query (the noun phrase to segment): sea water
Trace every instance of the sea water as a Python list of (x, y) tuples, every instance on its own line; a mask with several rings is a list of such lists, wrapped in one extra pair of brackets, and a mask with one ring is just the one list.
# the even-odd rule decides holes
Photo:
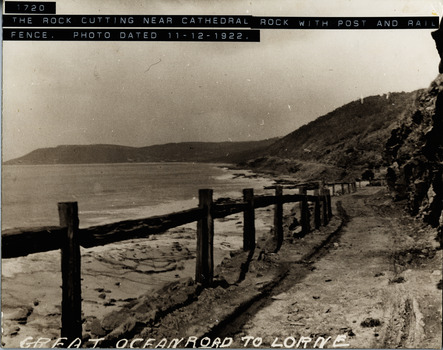
[[(214, 199), (222, 197), (242, 198), (242, 188), (253, 188), (256, 194), (265, 193), (264, 187), (272, 183), (270, 179), (258, 177), (247, 171), (231, 170), (218, 164), (186, 163), (137, 163), (133, 164), (119, 164), (8, 166), (2, 166), (2, 228), (46, 226), (59, 224), (57, 202), (78, 201), (80, 226), (85, 227), (112, 222), (154, 216), (198, 206), (198, 190), (204, 188), (214, 189)], [(196, 238), (196, 223), (191, 223), (162, 234), (90, 248), (81, 248), (82, 311), (85, 318), (84, 329), (88, 328), (94, 318), (101, 320), (112, 312), (125, 308), (128, 300), (147, 294), (148, 298), (167, 283), (194, 278), (195, 272)], [(2, 259), (2, 283), (3, 341), (7, 347), (19, 347), (20, 341), (30, 336), (34, 338), (43, 337), (54, 338), (59, 336), (61, 315), (60, 311), (61, 293), (60, 251), (51, 251), (10, 259)], [(217, 266), (233, 250), (241, 249), (242, 243), (241, 213), (218, 221), (215, 228), (214, 245), (214, 262)], [(257, 214), (256, 221), (257, 235), (269, 233), (273, 220)], [(17, 321), (17, 310), (30, 310), (33, 319)]]
[(124, 220), (150, 217), (196, 207), (198, 203), (198, 189), (209, 188), (214, 190), (214, 198), (226, 197), (241, 198), (243, 188), (254, 188), (256, 194), (263, 194), (263, 188), (273, 182), (269, 179), (262, 177), (253, 177), (251, 172), (243, 170), (232, 170), (218, 164), (194, 163), (172, 163), (163, 162), (157, 163), (93, 164), (71, 165), (6, 165), (2, 167), (2, 229), (19, 227), (54, 226), (59, 225), (57, 202), (78, 202), (80, 227), (85, 227)]

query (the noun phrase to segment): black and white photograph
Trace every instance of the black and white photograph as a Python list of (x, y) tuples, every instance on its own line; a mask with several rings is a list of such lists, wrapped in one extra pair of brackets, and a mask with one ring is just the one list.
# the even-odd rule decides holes
[(306, 348), (393, 349), (442, 349), (443, 139), (443, 0), (47, 0), (43, 1), (2, 1), (1, 244), (1, 348), (185, 348), (288, 349)]

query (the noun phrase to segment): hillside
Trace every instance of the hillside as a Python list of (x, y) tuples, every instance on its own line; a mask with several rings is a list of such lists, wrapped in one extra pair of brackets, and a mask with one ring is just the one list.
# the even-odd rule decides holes
[(435, 227), (439, 227), (440, 243), (443, 238), (443, 114), (443, 74), (440, 74), (431, 84), (429, 88), (418, 97), (415, 110), (404, 116), (397, 128), (393, 130), (391, 136), (386, 144), (385, 155), (386, 162), (389, 166), (387, 172), (388, 185), (395, 200), (407, 200), (407, 208), (412, 215), (418, 215), (426, 222)]
[(101, 163), (149, 162), (169, 161), (198, 162), (232, 162), (233, 158), (244, 152), (258, 152), (262, 151), (277, 139), (269, 139), (269, 140), (245, 142), (221, 142), (217, 143), (205, 142), (195, 142), (173, 143), (143, 147), (131, 147), (115, 145), (106, 145), (102, 144), (92, 145), (67, 145), (50, 148), (41, 148), (33, 151), (21, 157), (7, 161), (3, 164), (21, 164), (25, 165), (46, 164), (78, 164)]
[(387, 95), (369, 97), (349, 103), (305, 125), (282, 138), (276, 138), (262, 141), (244, 142), (195, 142), (173, 143), (138, 148), (114, 145), (70, 145), (38, 149), (22, 157), (5, 162), (5, 164), (66, 164), (144, 162), (173, 161), (209, 162), (232, 163), (258, 171), (282, 175), (288, 174), (300, 180), (313, 180), (317, 179), (334, 180), (359, 178), (366, 169), (379, 169), (383, 162), (382, 156), (384, 146), (390, 136), (391, 130), (398, 126), (398, 121), (413, 109), (413, 103), (419, 91), (407, 93), (391, 93)]
[(383, 163), (382, 157), (384, 146), (389, 137), (392, 130), (400, 119), (413, 108), (413, 103), (419, 91), (408, 93), (402, 92), (369, 97), (349, 103), (303, 126), (269, 146), (267, 150), (258, 157), (253, 157), (241, 164), (257, 170), (269, 171), (275, 173), (295, 175), (301, 179), (316, 177), (329, 180), (360, 177), (363, 171), (367, 169), (378, 169)]

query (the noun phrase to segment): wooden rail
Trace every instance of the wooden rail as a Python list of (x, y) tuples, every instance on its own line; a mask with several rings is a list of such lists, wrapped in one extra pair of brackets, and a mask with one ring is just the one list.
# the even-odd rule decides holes
[[(329, 188), (333, 190), (332, 191), (331, 195), (333, 196), (338, 195), (349, 194), (354, 192), (357, 191), (357, 182), (335, 182), (333, 183), (328, 183), (324, 184)], [(361, 188), (361, 181), (358, 181), (358, 187)]]
[[(87, 248), (137, 238), (145, 238), (153, 234), (162, 233), (169, 229), (197, 221), (197, 243), (195, 281), (205, 287), (210, 286), (213, 279), (214, 261), (213, 252), (214, 230), (214, 220), (243, 211), (243, 250), (248, 251), (255, 249), (255, 209), (274, 205), (274, 237), (277, 244), (276, 251), (283, 245), (283, 204), (300, 202), (301, 236), (305, 235), (311, 230), (309, 202), (314, 204), (314, 226), (327, 225), (332, 216), (331, 203), (331, 191), (320, 184), (314, 191), (313, 195), (307, 195), (307, 186), (298, 187), (298, 194), (283, 194), (283, 186), (275, 186), (275, 195), (255, 196), (253, 189), (243, 189), (243, 198), (239, 200), (224, 199), (220, 201), (213, 201), (213, 191), (209, 189), (199, 190), (199, 207), (169, 214), (134, 220), (129, 220), (103, 225), (79, 229), (77, 202), (58, 203), (60, 227), (43, 227), (27, 229), (11, 229), (2, 231), (2, 258), (13, 258), (39, 252), (61, 249), (62, 295), (62, 323), (61, 336), (73, 340), (82, 336), (81, 317), (81, 267), (80, 246)], [(355, 183), (340, 183), (343, 191), (346, 185), (349, 192), (357, 190)], [(334, 193), (336, 184), (327, 184), (332, 187)]]

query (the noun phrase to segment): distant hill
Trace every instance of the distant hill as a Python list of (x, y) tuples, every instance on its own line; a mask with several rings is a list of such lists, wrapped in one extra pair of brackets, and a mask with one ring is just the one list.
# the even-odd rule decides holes
[(21, 164), (25, 165), (48, 164), (80, 164), (103, 163), (147, 162), (153, 162), (166, 161), (173, 162), (177, 161), (188, 162), (225, 162), (229, 163), (237, 160), (239, 156), (244, 153), (251, 154), (265, 150), (268, 146), (277, 140), (276, 138), (267, 140), (244, 142), (195, 142), (173, 143), (143, 147), (138, 148), (125, 146), (101, 144), (91, 145), (67, 145), (48, 148), (41, 148), (33, 151), (21, 157), (7, 161), (3, 164)]
[(393, 128), (397, 126), (398, 121), (413, 108), (414, 102), (419, 91), (407, 93), (392, 93), (379, 96), (372, 96), (349, 103), (303, 126), (272, 144), (263, 152), (241, 162), (240, 165), (263, 171), (279, 174), (288, 174), (295, 175), (302, 179), (322, 178), (328, 180), (360, 177), (363, 169), (378, 169), (383, 163), (383, 150)]
[(378, 170), (383, 164), (383, 155), (384, 147), (393, 129), (397, 127), (400, 120), (414, 109), (414, 102), (421, 90), (407, 93), (403, 92), (367, 97), (347, 104), (307, 124), (283, 137), (261, 141), (243, 142), (195, 142), (173, 143), (138, 148), (114, 145), (72, 145), (38, 149), (22, 157), (5, 162), (5, 164), (68, 164), (176, 161), (199, 162), (220, 162), (231, 163), (257, 171), (271, 173), (277, 175), (287, 175), (300, 180), (335, 180), (359, 178), (366, 169)]

